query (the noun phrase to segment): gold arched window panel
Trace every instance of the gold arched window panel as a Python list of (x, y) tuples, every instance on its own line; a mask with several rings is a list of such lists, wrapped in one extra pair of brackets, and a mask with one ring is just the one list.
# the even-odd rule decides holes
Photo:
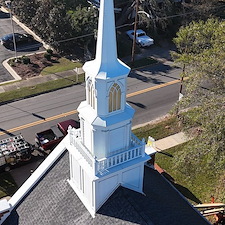
[(88, 105), (89, 103), (94, 110), (95, 108), (95, 90), (92, 82), (91, 81), (90, 79), (88, 82), (88, 97), (87, 101), (88, 99)]
[(116, 83), (114, 83), (110, 89), (109, 94), (109, 112), (112, 112), (120, 109), (121, 107), (121, 90), (120, 86)]

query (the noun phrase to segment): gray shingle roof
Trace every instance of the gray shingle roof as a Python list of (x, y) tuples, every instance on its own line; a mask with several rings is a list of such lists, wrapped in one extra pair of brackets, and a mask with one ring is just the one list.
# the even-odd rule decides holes
[(95, 218), (93, 219), (80, 200), (70, 186), (67, 181), (69, 177), (69, 166), (68, 153), (66, 153), (36, 186), (23, 200), (2, 225), (38, 225), (87, 225), (98, 224), (110, 225), (117, 224), (124, 225), (122, 224), (161, 225), (204, 225), (209, 224), (184, 200), (158, 172), (145, 167), (144, 190), (145, 195), (140, 194), (122, 187), (119, 187), (115, 192), (101, 208), (97, 213)]

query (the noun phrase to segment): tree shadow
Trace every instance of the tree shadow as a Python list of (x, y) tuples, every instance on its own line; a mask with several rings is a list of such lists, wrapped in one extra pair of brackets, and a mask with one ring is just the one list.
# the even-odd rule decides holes
[(160, 84), (165, 83), (161, 81), (161, 80), (150, 77), (144, 76), (140, 74), (136, 73), (132, 73), (134, 72), (130, 73), (128, 76), (131, 78), (134, 78), (142, 81), (148, 83)]
[[(151, 67), (151, 70), (146, 70), (146, 68), (144, 68), (141, 70), (139, 71), (144, 72), (150, 72), (152, 76), (153, 75), (167, 75), (169, 71), (173, 70), (174, 68), (175, 67), (170, 67), (172, 66), (165, 64), (159, 63), (156, 65)], [(176, 79), (173, 77), (169, 76), (168, 77)]]
[(141, 108), (145, 109), (146, 107), (146, 106), (140, 103), (133, 102), (131, 101), (127, 101), (127, 102), (136, 106), (140, 108)]
[(161, 173), (168, 181), (170, 181), (173, 186), (184, 196), (188, 199), (193, 201), (198, 204), (201, 204), (202, 202), (187, 188), (175, 182), (175, 180), (171, 175), (164, 171), (165, 172)]
[(161, 76), (169, 78), (175, 80), (177, 80), (177, 77), (171, 76), (168, 71), (172, 71), (174, 69), (178, 69), (178, 67), (172, 67), (172, 66), (160, 63), (157, 64), (153, 65), (152, 64), (151, 68), (144, 68), (136, 70), (135, 73), (133, 70), (129, 75), (129, 77), (134, 78), (140, 80), (144, 82), (156, 84), (160, 84), (165, 83), (160, 79), (155, 78), (155, 76)]
[(40, 66), (38, 64), (34, 63), (32, 63), (32, 66), (35, 68), (40, 68)]
[(59, 63), (59, 61), (54, 59), (49, 60), (53, 63)]
[(164, 151), (158, 151), (157, 153), (165, 155), (169, 157), (173, 158), (173, 155)]

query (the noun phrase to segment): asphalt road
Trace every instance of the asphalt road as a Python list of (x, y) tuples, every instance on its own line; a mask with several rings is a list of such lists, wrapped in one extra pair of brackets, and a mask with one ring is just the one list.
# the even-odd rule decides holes
[[(1, 45), (0, 46), (0, 83), (5, 81), (12, 80), (13, 78), (9, 72), (3, 67), (2, 63), (4, 60), (15, 56), (15, 52), (12, 50), (8, 49)], [(17, 56), (21, 56), (27, 54), (42, 51), (45, 49), (42, 46), (42, 44), (35, 40), (34, 42), (27, 44), (17, 46)], [(8, 34), (12, 33), (12, 29), (11, 20), (8, 14), (0, 11), (0, 38), (7, 34)], [(19, 26), (14, 22), (13, 21), (14, 31), (16, 33), (25, 33), (25, 31)]]
[[(70, 118), (79, 119), (76, 110), (81, 101), (85, 100), (85, 89), (84, 84), (81, 84), (49, 93), (11, 103), (6, 105), (0, 106), (0, 137), (1, 139), (11, 135), (22, 133), (27, 140), (31, 143), (34, 144), (35, 133), (49, 128), (58, 122)], [(170, 110), (178, 98), (179, 86), (178, 78), (179, 78), (180, 69), (159, 63), (151, 67), (134, 71), (129, 75), (128, 80), (127, 101), (136, 111), (133, 121), (133, 126), (147, 122), (164, 115)]]

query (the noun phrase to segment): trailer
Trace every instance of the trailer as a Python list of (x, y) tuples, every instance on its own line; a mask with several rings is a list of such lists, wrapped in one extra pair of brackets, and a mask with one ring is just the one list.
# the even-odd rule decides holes
[(15, 136), (0, 140), (0, 168), (4, 168), (5, 172), (6, 171), (10, 170), (11, 167), (21, 162), (29, 161), (31, 159), (31, 155), (33, 148), (24, 138), (21, 134)]

